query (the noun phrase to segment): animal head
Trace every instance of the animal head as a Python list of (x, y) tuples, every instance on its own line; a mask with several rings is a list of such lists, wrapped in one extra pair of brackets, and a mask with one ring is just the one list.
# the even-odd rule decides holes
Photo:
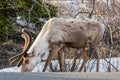
[[(26, 50), (26, 56), (24, 57), (23, 55), (23, 60), (21, 70), (21, 72), (29, 72), (33, 70), (36, 65), (40, 62), (42, 61), (40, 60), (44, 60), (48, 57), (49, 51), (49, 44), (47, 40), (42, 36), (40, 35), (43, 33), (40, 33), (35, 40), (31, 46), (28, 50), (27, 52)], [(26, 42), (24, 43), (27, 43), (27, 39)], [(28, 35), (27, 37), (29, 37)]]

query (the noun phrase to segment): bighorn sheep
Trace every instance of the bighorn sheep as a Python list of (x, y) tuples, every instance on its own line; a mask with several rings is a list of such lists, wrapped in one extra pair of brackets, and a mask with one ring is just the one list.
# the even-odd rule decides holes
[[(26, 71), (32, 71), (35, 66), (40, 62), (47, 59), (46, 64), (45, 62), (45, 66), (43, 70), (44, 72), (46, 68), (46, 67), (49, 63), (54, 55), (58, 53), (59, 53), (60, 49), (64, 48), (65, 47), (70, 47), (78, 49), (83, 49), (84, 51), (84, 57), (86, 58), (86, 56), (85, 47), (89, 44), (90, 47), (94, 49), (94, 53), (96, 54), (98, 60), (99, 49), (98, 48), (99, 42), (100, 42), (102, 38), (104, 33), (105, 27), (104, 25), (95, 20), (89, 19), (69, 19), (57, 18), (53, 18), (49, 20), (44, 24), (44, 25), (41, 31), (35, 40), (30, 48), (27, 52), (27, 55), (26, 60), (22, 66), (22, 67), (21, 71), (25, 72)], [(86, 59), (84, 61), (82, 66), (86, 63)], [(57, 44), (57, 48), (56, 46)]]

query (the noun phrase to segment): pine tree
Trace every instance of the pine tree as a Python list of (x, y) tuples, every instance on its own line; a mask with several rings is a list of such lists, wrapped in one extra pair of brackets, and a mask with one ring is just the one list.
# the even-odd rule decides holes
[[(48, 18), (52, 17), (56, 16), (57, 8), (46, 3), (45, 3), (41, 0), (0, 0), (0, 42), (4, 42), (10, 39), (15, 39), (17, 41), (19, 39), (20, 35), (20, 33), (15, 30), (20, 26), (23, 27), (29, 27), (27, 26), (31, 23), (36, 24), (34, 25), (36, 29), (40, 30), (42, 26), (45, 23), (39, 20), (40, 18), (48, 20), (46, 19), (50, 19)], [(25, 25), (21, 25), (16, 22), (17, 18), (22, 18), (20, 19), (26, 22)]]

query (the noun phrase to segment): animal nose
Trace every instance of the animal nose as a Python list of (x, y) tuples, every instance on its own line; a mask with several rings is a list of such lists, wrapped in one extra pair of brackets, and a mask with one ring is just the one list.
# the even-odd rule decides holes
[(21, 72), (31, 72), (32, 70), (31, 69), (21, 68)]
[(21, 68), (21, 72), (26, 72), (26, 69), (25, 68)]

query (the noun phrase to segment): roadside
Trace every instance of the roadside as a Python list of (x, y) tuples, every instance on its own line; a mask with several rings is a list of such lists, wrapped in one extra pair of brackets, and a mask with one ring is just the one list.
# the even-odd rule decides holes
[(119, 80), (120, 79), (120, 75), (119, 77), (120, 73), (119, 72), (117, 73), (114, 72), (110, 73), (99, 73), (101, 72), (97, 73), (98, 72), (90, 73), (81, 73), (69, 72), (65, 73), (67, 72), (63, 73), (0, 73), (0, 80), (9, 80), (7, 79), (12, 80)]

